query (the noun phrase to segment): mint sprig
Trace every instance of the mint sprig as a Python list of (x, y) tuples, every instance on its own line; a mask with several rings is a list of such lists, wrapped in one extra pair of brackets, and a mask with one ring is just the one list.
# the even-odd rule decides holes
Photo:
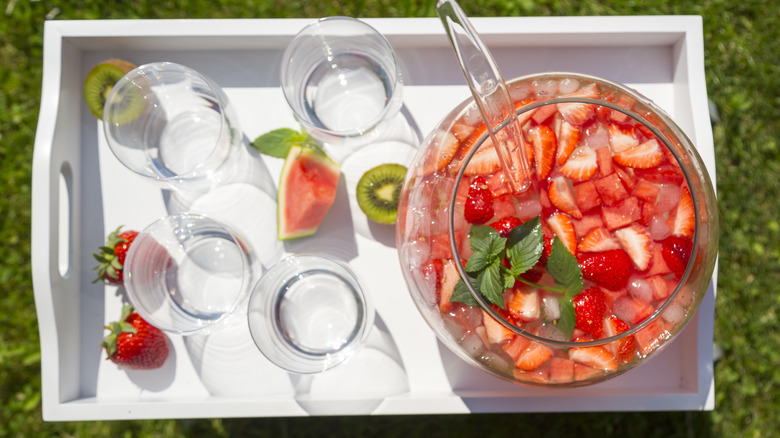
[(295, 146), (308, 147), (316, 150), (323, 154), (325, 153), (320, 146), (316, 142), (316, 141), (303, 131), (298, 131), (288, 128), (280, 128), (268, 132), (256, 138), (251, 144), (256, 149), (263, 154), (282, 159), (286, 158), (291, 147)]
[[(464, 268), (471, 284), (489, 303), (504, 308), (503, 293), (518, 281), (537, 288), (557, 293), (561, 310), (561, 316), (556, 323), (559, 329), (565, 336), (570, 337), (575, 325), (575, 315), (572, 298), (583, 289), (583, 277), (576, 258), (556, 236), (553, 240), (551, 252), (546, 264), (547, 271), (555, 280), (555, 288), (526, 280), (520, 276), (537, 264), (544, 250), (544, 237), (539, 216), (522, 224), (511, 231), (508, 238), (501, 237), (499, 233), (491, 227), (486, 225), (472, 226), (470, 232), (470, 243), (473, 254), (468, 260)], [(449, 301), (462, 303), (472, 306), (479, 306), (478, 302), (470, 292), (464, 281), (460, 278)], [(504, 263), (505, 258), (509, 263), (508, 268)]]

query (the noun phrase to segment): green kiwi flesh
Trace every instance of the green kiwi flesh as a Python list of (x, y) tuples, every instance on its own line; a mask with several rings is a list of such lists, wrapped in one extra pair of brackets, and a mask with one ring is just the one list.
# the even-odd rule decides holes
[[(134, 64), (118, 59), (110, 59), (94, 66), (85, 79), (84, 88), (84, 98), (91, 113), (98, 119), (102, 119), (105, 103), (113, 87), (126, 73), (135, 68)], [(116, 110), (112, 115), (112, 123), (122, 124), (133, 120), (143, 111), (144, 103), (141, 94), (129, 93), (115, 106)]]
[(357, 185), (356, 194), (359, 206), (369, 219), (382, 224), (392, 224), (396, 222), (398, 204), (407, 168), (400, 164), (388, 163), (380, 165), (369, 170), (362, 176)]

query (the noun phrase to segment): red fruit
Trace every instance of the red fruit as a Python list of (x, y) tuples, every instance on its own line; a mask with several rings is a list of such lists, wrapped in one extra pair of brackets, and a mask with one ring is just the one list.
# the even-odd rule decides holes
[(525, 286), (514, 289), (511, 299), (507, 302), (507, 307), (511, 314), (513, 316), (519, 320), (527, 322), (534, 321), (541, 317), (541, 303), (539, 294), (536, 289)]
[(616, 153), (613, 157), (616, 162), (624, 166), (641, 169), (648, 169), (659, 165), (662, 161), (664, 157), (664, 153), (661, 148), (657, 140), (652, 139), (632, 148)]
[[(576, 148), (580, 138), (580, 126), (574, 126), (565, 121), (561, 122), (558, 138), (558, 145), (556, 155), (556, 161), (558, 165), (564, 165)], [(549, 106), (555, 108), (551, 105), (547, 105)]]
[[(594, 105), (583, 103), (560, 103), (556, 105), (564, 120), (575, 126), (580, 126), (595, 116)], [(577, 97), (598, 98), (600, 93), (596, 84), (589, 84), (578, 90), (561, 97)]]
[(682, 276), (689, 262), (692, 249), (692, 244), (690, 240), (683, 239), (675, 236), (671, 236), (661, 242), (661, 253), (663, 258), (667, 265), (678, 278)]
[(100, 253), (94, 253), (93, 256), (100, 263), (97, 267), (97, 278), (92, 282), (104, 281), (110, 284), (119, 285), (123, 284), (123, 265), (131, 244), (139, 233), (137, 231), (129, 230), (121, 232), (121, 226), (108, 235), (105, 246), (100, 247)]
[(695, 228), (695, 213), (692, 198), (689, 190), (687, 186), (684, 186), (682, 190), (682, 195), (674, 215), (672, 226), (672, 235), (679, 237), (690, 237), (693, 235)]
[(584, 332), (592, 335), (596, 338), (600, 338), (603, 332), (603, 322), (607, 310), (605, 293), (598, 287), (591, 287), (573, 296), (572, 301), (574, 306), (576, 319), (575, 327)]
[(610, 173), (609, 175), (598, 179), (594, 181), (594, 184), (598, 193), (605, 205), (612, 205), (620, 202), (629, 197), (629, 195), (624, 186), (619, 176), (615, 173)]
[(490, 224), (490, 226), (496, 230), (500, 235), (502, 237), (507, 238), (512, 230), (518, 226), (522, 224), (522, 222), (519, 218), (512, 216), (508, 216)]
[(601, 215), (604, 223), (610, 231), (629, 225), (642, 218), (642, 214), (641, 207), (637, 198), (630, 197), (615, 205), (602, 207)]
[(140, 317), (130, 306), (124, 305), (120, 321), (110, 323), (106, 328), (112, 332), (103, 339), (102, 346), (106, 351), (109, 360), (122, 367), (130, 369), (154, 369), (162, 366), (169, 354), (169, 349), (166, 337), (161, 330), (151, 325)]
[(480, 176), (473, 181), (466, 200), (464, 215), (467, 222), (474, 224), (483, 224), (489, 221), (494, 216), (493, 203), (493, 197), (484, 178)]
[(660, 187), (659, 186), (644, 179), (640, 178), (637, 183), (633, 191), (633, 196), (650, 203), (655, 203), (656, 200), (660, 191)]
[(423, 173), (426, 175), (436, 172), (449, 164), (460, 148), (460, 143), (457, 137), (451, 133), (443, 131), (437, 141), (433, 142), (435, 146), (429, 149), (426, 153), (426, 158), (422, 161), (425, 163)]
[(602, 252), (621, 248), (619, 243), (613, 238), (605, 228), (601, 227), (596, 227), (586, 234), (579, 243), (578, 247), (578, 251), (583, 252)]
[(540, 125), (530, 130), (530, 134), (533, 147), (533, 155), (536, 172), (539, 180), (544, 180), (550, 173), (554, 165), (557, 146), (557, 142), (555, 134), (547, 125)]
[(440, 311), (444, 312), (450, 309), (453, 303), (450, 300), (455, 287), (460, 278), (454, 260), (447, 260), (443, 265), (442, 269), (441, 286), (439, 290), (439, 305)]
[(598, 168), (596, 151), (587, 146), (576, 148), (565, 163), (559, 170), (564, 175), (575, 181), (582, 181), (587, 180), (594, 176)]
[(609, 147), (603, 147), (596, 149), (597, 156), (597, 160), (599, 172), (602, 176), (606, 176), (610, 175), (613, 171), (613, 167), (612, 154)]
[(431, 261), (427, 263), (421, 267), (422, 275), (423, 278), (427, 283), (432, 285), (438, 290), (441, 284), (444, 263), (441, 259), (437, 259)]
[(554, 235), (558, 237), (570, 253), (575, 254), (577, 246), (577, 239), (573, 223), (567, 215), (560, 213), (556, 213), (547, 218), (547, 223), (554, 234)]
[[(633, 336), (628, 336), (619, 340), (612, 344), (614, 348), (614, 352), (620, 364), (624, 364), (630, 362), (635, 355), (636, 349), (636, 343)], [(604, 322), (604, 337), (610, 337), (615, 336), (628, 330), (629, 326), (626, 322), (611, 314)]]
[(488, 175), (497, 171), (500, 167), (500, 163), (498, 155), (490, 139), (487, 139), (480, 147), (478, 151), (473, 155), (466, 168), (463, 174), (470, 175)]
[(591, 347), (575, 347), (570, 349), (568, 353), (570, 359), (582, 364), (598, 369), (609, 371), (617, 369), (618, 365), (613, 354), (603, 347), (597, 346)]
[(632, 261), (628, 254), (620, 248), (608, 251), (592, 253), (582, 253), (577, 256), (579, 266), (583, 275), (583, 279), (591, 282), (611, 290), (618, 290), (626, 286), (631, 271)]
[(650, 266), (650, 262), (653, 256), (654, 251), (652, 238), (646, 228), (634, 223), (633, 225), (615, 231), (615, 236), (623, 249), (627, 252), (637, 270), (644, 271)]
[(610, 148), (613, 154), (616, 154), (632, 148), (636, 146), (640, 143), (633, 126), (612, 124), (608, 126)]
[(601, 205), (601, 200), (598, 194), (597, 190), (593, 181), (589, 180), (581, 183), (574, 186), (574, 196), (577, 204), (581, 212), (586, 212)]
[(550, 181), (548, 196), (551, 203), (557, 208), (563, 212), (568, 214), (575, 218), (579, 219), (582, 218), (582, 214), (577, 204), (573, 190), (566, 179), (562, 176), (557, 176)]
[(515, 366), (525, 371), (530, 371), (534, 370), (549, 360), (553, 355), (553, 351), (548, 347), (542, 344), (535, 342), (530, 342), (529, 344), (516, 360)]

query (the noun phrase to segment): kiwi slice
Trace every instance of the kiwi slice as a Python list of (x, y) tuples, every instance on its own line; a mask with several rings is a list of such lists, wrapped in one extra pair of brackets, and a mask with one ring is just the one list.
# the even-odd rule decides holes
[(401, 191), (407, 168), (399, 164), (389, 163), (380, 165), (369, 170), (359, 180), (356, 191), (358, 204), (368, 218), (379, 223), (392, 224), (396, 222), (397, 210)]
[[(119, 59), (109, 59), (94, 66), (85, 79), (84, 88), (84, 98), (92, 114), (99, 119), (102, 119), (104, 105), (114, 85), (128, 72), (137, 67), (133, 63)], [(121, 123), (126, 123), (136, 118), (142, 111), (144, 106), (141, 94), (132, 93), (117, 106), (118, 109), (112, 118), (112, 122)]]

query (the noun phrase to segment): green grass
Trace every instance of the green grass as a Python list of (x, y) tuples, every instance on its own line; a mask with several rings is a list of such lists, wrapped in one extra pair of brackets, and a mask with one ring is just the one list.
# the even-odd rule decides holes
[(559, 436), (563, 435), (689, 437), (726, 436), (755, 437), (776, 436), (780, 428), (780, 338), (779, 321), (780, 295), (780, 228), (777, 198), (780, 170), (778, 123), (780, 115), (780, 18), (775, 7), (764, 0), (704, 0), (697, 2), (606, 0), (597, 3), (574, 0), (488, 0), (462, 4), (471, 16), (623, 15), (694, 14), (704, 16), (705, 63), (708, 93), (720, 113), (714, 129), (721, 228), (719, 279), (714, 340), (723, 350), (723, 358), (715, 364), (716, 404), (713, 412), (668, 412), (585, 414), (523, 414), (355, 418), (235, 419), (44, 423), (41, 418), (40, 356), (30, 268), (31, 166), (41, 89), (43, 21), (51, 19), (316, 17), (329, 15), (378, 16), (433, 16), (435, 1), (337, 0), (326, 2), (272, 0), (252, 2), (234, 0), (73, 2), (8, 0), (0, 10), (0, 184), (4, 192), (0, 199), (0, 384), (0, 436), (170, 436), (190, 435), (233, 436), (249, 435), (278, 436), (319, 435), (335, 430), (346, 436), (385, 435), (389, 436), (516, 435)]

